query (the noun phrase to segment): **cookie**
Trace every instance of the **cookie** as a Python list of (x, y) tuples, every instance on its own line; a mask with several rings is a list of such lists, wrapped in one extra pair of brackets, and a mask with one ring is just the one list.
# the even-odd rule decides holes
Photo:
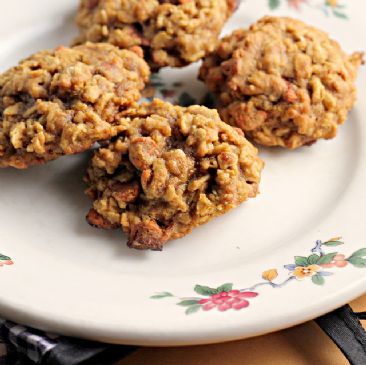
[(293, 149), (305, 145), (309, 145), (322, 138), (329, 139), (336, 136), (338, 126), (344, 122), (356, 99), (355, 78), (363, 57), (360, 52), (349, 56), (342, 50), (337, 42), (329, 38), (327, 34), (298, 20), (281, 17), (264, 17), (247, 30), (237, 30), (222, 40), (216, 50), (204, 60), (199, 76), (218, 97), (221, 115), (224, 121), (241, 128), (249, 138), (260, 144), (268, 146), (281, 146)]
[(99, 42), (109, 42), (121, 48), (127, 48), (140, 45), (144, 50), (145, 58), (153, 69), (156, 70), (164, 66), (181, 67), (197, 61), (213, 50), (218, 40), (219, 35), (226, 21), (237, 5), (238, 0), (119, 0), (81, 0), (77, 19), (77, 23), (80, 29), (80, 35), (75, 42), (81, 44), (86, 41)]
[(263, 163), (257, 154), (257, 149), (244, 138), (242, 131), (221, 121), (217, 111), (201, 106), (179, 107), (157, 99), (150, 104), (144, 104), (120, 113), (120, 134), (107, 145), (100, 148), (95, 152), (85, 178), (89, 186), (87, 193), (93, 200), (93, 207), (86, 218), (92, 226), (107, 229), (121, 228), (128, 234), (128, 246), (137, 249), (160, 250), (170, 240), (185, 236), (194, 228), (238, 206), (247, 199), (257, 195)]
[(115, 115), (140, 98), (140, 92), (148, 80), (150, 72), (147, 64), (140, 56), (130, 50), (121, 50), (112, 45), (88, 43), (74, 48), (60, 47), (54, 50), (41, 51), (22, 61), (15, 67), (0, 75), (0, 167), (13, 167), (21, 169), (55, 159), (63, 155), (79, 153), (88, 149), (97, 141), (107, 139), (117, 133), (113, 125)]

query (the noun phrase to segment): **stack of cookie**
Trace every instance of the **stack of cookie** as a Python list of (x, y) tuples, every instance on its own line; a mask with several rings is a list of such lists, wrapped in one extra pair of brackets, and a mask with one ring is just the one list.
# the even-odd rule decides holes
[[(339, 124), (343, 123), (356, 98), (355, 81), (357, 70), (362, 61), (362, 54), (358, 53), (348, 56), (326, 34), (299, 21), (288, 18), (265, 17), (246, 30), (238, 30), (219, 41), (219, 35), (225, 23), (237, 7), (237, 0), (81, 0), (77, 18), (80, 34), (71, 47), (60, 47), (34, 54), (0, 76), (0, 167), (26, 168), (53, 160), (59, 157), (95, 149), (85, 176), (93, 206), (86, 219), (94, 227), (106, 229), (121, 229), (128, 234), (128, 245), (133, 248), (159, 250), (170, 240), (182, 237), (211, 219), (225, 213), (258, 194), (263, 161), (259, 158), (257, 149), (245, 137), (259, 144), (292, 148), (309, 145), (321, 138), (334, 138)], [(218, 110), (196, 105), (184, 108), (156, 99), (150, 103), (137, 104), (151, 74), (163, 67), (182, 67), (204, 58), (199, 76), (217, 96)]]

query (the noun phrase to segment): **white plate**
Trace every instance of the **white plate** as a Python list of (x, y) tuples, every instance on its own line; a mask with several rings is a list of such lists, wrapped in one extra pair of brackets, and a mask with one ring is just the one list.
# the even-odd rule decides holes
[[(293, 151), (263, 149), (260, 154), (266, 162), (260, 196), (228, 214), (196, 230), (186, 238), (170, 243), (163, 252), (138, 252), (127, 249), (122, 233), (95, 230), (86, 224), (84, 217), (90, 206), (88, 198), (84, 196), (82, 178), (88, 155), (63, 158), (50, 164), (25, 171), (0, 170), (0, 252), (11, 257), (15, 265), (0, 267), (0, 315), (15, 321), (54, 332), (117, 343), (152, 345), (180, 345), (216, 342), (252, 336), (294, 325), (329, 311), (366, 291), (366, 269), (338, 261), (336, 266), (321, 270), (334, 274), (299, 280), (284, 265), (294, 263), (294, 256), (310, 256), (316, 240), (326, 240), (333, 236), (343, 236), (344, 245), (323, 248), (325, 253), (340, 252), (348, 257), (365, 246), (366, 169), (365, 141), (366, 93), (360, 88), (365, 86), (366, 72), (362, 68), (357, 82), (360, 90), (358, 103), (335, 140), (318, 142), (314, 146)], [(4, 70), (32, 52), (70, 41), (76, 32), (72, 20), (78, 1), (14, 0), (2, 3), (0, 17), (0, 68)], [(323, 0), (270, 1), (273, 6), (280, 5), (273, 13), (298, 17), (327, 31), (349, 52), (364, 49), (366, 3), (362, 0), (344, 1), (344, 7), (330, 8)], [(221, 311), (216, 307), (206, 312), (197, 300), (207, 299), (205, 303), (213, 303), (208, 295), (214, 293), (213, 289), (195, 287), (198, 283), (215, 289), (225, 283), (233, 283), (233, 288), (243, 290), (264, 282), (254, 290), (258, 295), (248, 299), (250, 306), (237, 310)], [(199, 99), (205, 92), (204, 86), (195, 80), (198, 65), (194, 65), (183, 70), (165, 71), (155, 81), (168, 80), (165, 88), (171, 89), (170, 98), (177, 98), (184, 89)], [(224, 31), (247, 26), (261, 16), (270, 12), (267, 0), (245, 1)], [(365, 267), (364, 249), (349, 259), (355, 264)], [(182, 299), (191, 301), (191, 306), (177, 305)], [(262, 272), (274, 268), (278, 269), (263, 275), (271, 281), (262, 279)], [(184, 83), (180, 87), (172, 85), (179, 80)], [(167, 291), (154, 299), (150, 296)], [(232, 285), (227, 285), (220, 290), (229, 290)], [(298, 258), (297, 264), (304, 263), (304, 259)], [(342, 19), (344, 13), (350, 19)]]

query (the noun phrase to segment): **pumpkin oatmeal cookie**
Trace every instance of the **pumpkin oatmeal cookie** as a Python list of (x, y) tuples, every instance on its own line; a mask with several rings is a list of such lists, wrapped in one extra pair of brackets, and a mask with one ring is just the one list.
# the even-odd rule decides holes
[(99, 228), (109, 229), (122, 227), (128, 236), (128, 244), (131, 248), (160, 250), (167, 241), (185, 236), (194, 228), (236, 207), (247, 199), (257, 196), (263, 162), (257, 155), (257, 149), (244, 138), (242, 131), (221, 121), (217, 112), (202, 106), (179, 107), (156, 99), (150, 104), (144, 104), (121, 113), (120, 124), (120, 134), (108, 144), (95, 152), (85, 178), (89, 186), (87, 193), (95, 202), (87, 217), (88, 223)]
[(218, 41), (218, 37), (226, 21), (235, 9), (239, 0), (81, 0), (77, 19), (77, 23), (80, 29), (80, 35), (75, 42), (79, 44), (86, 41), (99, 42), (109, 42), (121, 48), (127, 48), (140, 45), (144, 50), (146, 59), (154, 70), (166, 66), (181, 67), (191, 63), (197, 61), (213, 50)]
[(73, 154), (87, 150), (98, 140), (108, 139), (116, 133), (113, 126), (115, 114), (124, 109), (140, 98), (140, 93), (149, 77), (149, 67), (142, 58), (132, 51), (119, 49), (111, 45), (89, 43), (72, 48), (60, 47), (54, 50), (41, 51), (22, 61), (15, 67), (0, 75), (0, 167), (26, 168), (32, 165), (44, 163), (66, 154)]
[(343, 52), (338, 43), (330, 39), (327, 34), (300, 21), (290, 18), (264, 17), (247, 30), (238, 30), (223, 39), (215, 51), (205, 59), (200, 71), (200, 79), (204, 80), (210, 89), (218, 95), (221, 115), (224, 121), (242, 128), (246, 136), (263, 145), (295, 148), (313, 143), (320, 138), (329, 139), (336, 136), (337, 127), (344, 122), (356, 99), (355, 78), (363, 57), (362, 53), (355, 53), (349, 56)]

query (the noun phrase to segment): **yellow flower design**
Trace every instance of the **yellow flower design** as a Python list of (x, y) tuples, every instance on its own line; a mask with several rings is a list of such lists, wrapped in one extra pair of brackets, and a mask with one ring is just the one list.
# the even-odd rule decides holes
[(277, 279), (278, 273), (276, 269), (270, 269), (266, 271), (265, 270), (262, 274), (262, 277), (263, 279), (269, 281), (273, 281), (276, 277)]
[(331, 7), (336, 7), (338, 3), (338, 1), (336, 0), (326, 0), (326, 3)]
[(299, 266), (294, 269), (293, 274), (295, 276), (297, 280), (302, 280), (307, 277), (311, 277), (317, 274), (321, 269), (322, 268), (318, 265), (313, 264), (315, 265), (310, 265), (306, 267)]
[(326, 241), (328, 242), (341, 241), (342, 239), (342, 237), (340, 236), (338, 237), (333, 237)]

